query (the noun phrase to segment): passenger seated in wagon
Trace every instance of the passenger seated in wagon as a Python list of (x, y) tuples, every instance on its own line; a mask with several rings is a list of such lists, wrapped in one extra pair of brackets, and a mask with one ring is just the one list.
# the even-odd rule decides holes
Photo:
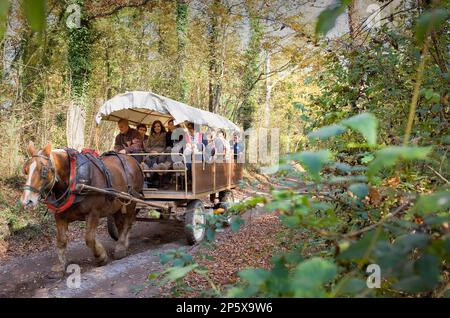
[(207, 146), (206, 144), (204, 155), (204, 158), (207, 163), (211, 163), (214, 159), (215, 153), (215, 145), (216, 131), (210, 127), (206, 133)]
[(230, 158), (230, 153), (231, 151), (229, 142), (226, 139), (226, 134), (224, 130), (220, 129), (221, 130), (218, 130), (217, 134), (214, 140), (215, 148), (215, 155), (216, 153), (215, 160), (219, 163), (228, 162)]
[[(144, 144), (144, 149), (146, 153), (154, 154), (159, 153), (164, 153), (166, 146), (166, 131), (161, 121), (155, 120), (152, 125), (149, 138), (147, 140)], [(156, 167), (157, 164), (159, 164), (162, 156), (152, 155), (153, 156), (148, 156), (145, 160), (146, 165), (151, 169)]]
[[(149, 158), (147, 158), (144, 165), (144, 169), (153, 170), (167, 170), (171, 169), (180, 170), (184, 170), (184, 163), (181, 156), (175, 155), (159, 155), (151, 163)], [(169, 132), (166, 133), (166, 143), (167, 147), (163, 150), (161, 148), (154, 152), (173, 154), (183, 153), (186, 148), (183, 140), (187, 139), (187, 130), (178, 125), (172, 127), (170, 132), (171, 142), (169, 145), (167, 142), (167, 136)], [(172, 177), (174, 174), (170, 172), (165, 173), (160, 171), (153, 173), (147, 173), (147, 183), (149, 187), (158, 187), (162, 185), (162, 189), (168, 189), (171, 183)], [(150, 168), (146, 163), (153, 164)], [(147, 146), (146, 151), (152, 151)]]
[(120, 132), (115, 139), (114, 151), (123, 154), (138, 153), (143, 151), (143, 143), (140, 135), (137, 130), (130, 127), (128, 120), (124, 119), (120, 119), (118, 123), (118, 127)]
[[(186, 143), (186, 148), (188, 152), (187, 155), (191, 156), (193, 150), (196, 155), (194, 159), (198, 162), (200, 162), (204, 159), (203, 155), (207, 145), (209, 144), (204, 134), (200, 131), (195, 131), (194, 123), (190, 122), (186, 124), (188, 131)], [(188, 160), (188, 169), (190, 169), (190, 164), (192, 160)]]
[(136, 128), (140, 135), (144, 144), (148, 139), (148, 135), (146, 135), (147, 131), (147, 127), (146, 125), (141, 123), (142, 124), (137, 125), (137, 127)]

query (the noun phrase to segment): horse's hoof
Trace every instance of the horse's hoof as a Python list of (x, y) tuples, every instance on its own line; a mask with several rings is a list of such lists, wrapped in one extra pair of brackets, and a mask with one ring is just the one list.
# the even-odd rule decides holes
[(126, 250), (124, 249), (117, 249), (119, 250), (115, 250), (114, 255), (114, 259), (119, 260), (117, 259), (121, 259), (125, 257), (126, 257)]
[(51, 271), (47, 276), (52, 279), (60, 279), (64, 277), (65, 273), (65, 266), (61, 265), (62, 264), (58, 264), (53, 266), (52, 265)]
[(108, 262), (108, 257), (106, 253), (105, 254), (103, 257), (98, 257), (100, 258), (96, 259), (96, 265), (99, 266), (103, 266), (107, 264)]

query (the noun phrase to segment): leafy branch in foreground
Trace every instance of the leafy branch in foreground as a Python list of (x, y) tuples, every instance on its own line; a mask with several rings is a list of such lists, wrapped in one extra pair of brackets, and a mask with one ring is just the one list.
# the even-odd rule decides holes
[[(312, 179), (320, 185), (321, 192), (301, 194), (291, 190), (276, 190), (272, 192), (272, 198), (266, 205), (267, 210), (281, 212), (280, 217), (284, 225), (326, 240), (330, 243), (328, 251), (320, 251), (317, 255), (305, 260), (300, 250), (274, 257), (272, 270), (248, 269), (240, 273), (245, 285), (229, 290), (228, 296), (235, 297), (263, 296), (268, 297), (318, 297), (399, 295), (405, 293), (416, 295), (422, 293), (436, 292), (448, 283), (448, 263), (450, 256), (450, 238), (448, 231), (450, 200), (450, 191), (444, 189), (429, 195), (402, 195), (397, 208), (388, 213), (383, 212), (375, 204), (371, 204), (371, 191), (377, 191), (377, 186), (347, 176), (341, 177), (342, 182), (337, 184), (320, 176), (320, 172), (340, 163), (331, 160), (329, 150), (302, 152), (288, 157), (293, 164), (297, 161), (301, 163)], [(368, 182), (379, 177), (382, 172), (387, 177), (392, 168), (410, 162), (427, 160), (432, 151), (432, 147), (402, 146), (384, 146), (371, 144), (378, 149), (365, 169), (356, 169)], [(376, 139), (376, 118), (369, 114), (361, 114), (343, 121), (352, 124), (354, 129), (372, 141)], [(368, 276), (365, 270), (369, 264), (377, 264), (381, 270), (381, 289), (368, 289), (366, 282)], [(341, 134), (340, 124), (334, 124), (310, 135), (311, 139), (319, 137), (324, 140)], [(365, 217), (369, 212), (372, 218), (369, 225)], [(338, 186), (347, 191), (335, 191)], [(347, 205), (339, 203), (343, 198)], [(365, 124), (357, 124), (359, 119)]]

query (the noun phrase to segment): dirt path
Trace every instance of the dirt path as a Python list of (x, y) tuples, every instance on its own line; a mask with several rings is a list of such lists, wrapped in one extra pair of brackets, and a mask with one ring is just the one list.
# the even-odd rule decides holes
[[(104, 267), (95, 267), (93, 257), (90, 250), (86, 246), (84, 240), (79, 239), (69, 243), (67, 252), (69, 264), (76, 264), (80, 266), (82, 281), (80, 289), (69, 289), (66, 285), (67, 275), (64, 280), (51, 278), (50, 267), (58, 261), (55, 249), (51, 247), (46, 251), (35, 253), (26, 257), (19, 257), (0, 265), (0, 297), (103, 297), (107, 296), (128, 297), (136, 296), (133, 289), (133, 284), (143, 283), (150, 272), (160, 269), (158, 253), (168, 249), (187, 245), (182, 224), (137, 223), (133, 228), (130, 237), (129, 256), (121, 260), (111, 261)], [(105, 234), (101, 234), (97, 236), (105, 247), (109, 255), (113, 255), (114, 241)], [(107, 294), (98, 291), (104, 290)], [(109, 286), (103, 286), (106, 282)], [(118, 281), (117, 286), (114, 281)]]
[[(16, 257), (0, 264), (0, 297), (154, 297), (159, 295), (159, 287), (145, 283), (149, 273), (162, 271), (158, 254), (167, 250), (184, 246), (188, 246), (185, 238), (183, 223), (150, 223), (138, 222), (132, 227), (128, 256), (120, 260), (110, 260), (108, 264), (102, 267), (95, 267), (92, 254), (81, 237), (69, 242), (67, 252), (69, 264), (78, 264), (81, 269), (81, 284), (79, 288), (72, 289), (67, 286), (68, 273), (64, 279), (51, 278), (50, 273), (51, 266), (57, 262), (56, 249), (51, 245), (46, 250), (34, 253), (24, 257)], [(105, 247), (109, 256), (113, 255), (114, 242), (103, 230), (97, 236)], [(235, 196), (238, 202), (249, 195), (241, 193)], [(250, 211), (245, 217), (251, 216), (254, 212)]]

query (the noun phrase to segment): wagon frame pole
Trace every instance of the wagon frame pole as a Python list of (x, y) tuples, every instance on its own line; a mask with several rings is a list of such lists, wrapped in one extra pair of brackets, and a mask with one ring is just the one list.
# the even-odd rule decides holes
[(150, 202), (143, 200), (137, 198), (127, 193), (111, 189), (105, 190), (107, 189), (102, 189), (83, 184), (79, 184), (76, 188), (77, 191), (81, 192), (84, 190), (100, 193), (107, 195), (110, 195), (121, 199), (128, 200), (148, 206), (154, 207), (166, 210), (170, 207), (166, 204), (163, 204), (154, 202)]

